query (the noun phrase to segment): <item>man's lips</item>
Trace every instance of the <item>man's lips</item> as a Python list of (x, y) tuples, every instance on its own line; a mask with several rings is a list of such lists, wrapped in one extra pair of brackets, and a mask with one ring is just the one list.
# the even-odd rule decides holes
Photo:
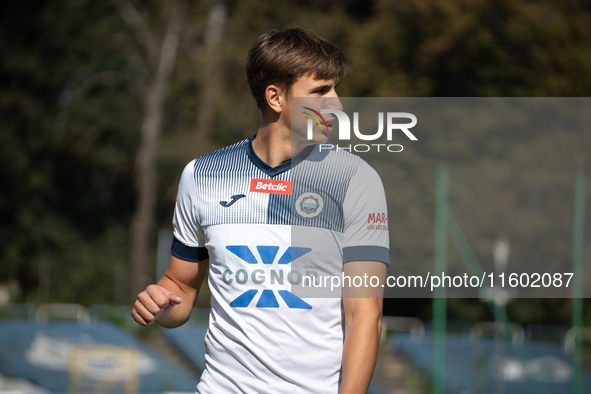
[(332, 131), (333, 127), (332, 121), (336, 118), (333, 117), (329, 117), (331, 118), (325, 118), (326, 124), (328, 127), (327, 133), (328, 132)]

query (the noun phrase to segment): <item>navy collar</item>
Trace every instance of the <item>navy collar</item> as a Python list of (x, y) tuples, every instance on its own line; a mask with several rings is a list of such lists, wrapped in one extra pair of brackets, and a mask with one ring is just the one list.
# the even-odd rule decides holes
[(290, 169), (306, 159), (309, 154), (313, 151), (314, 145), (309, 146), (303, 150), (300, 154), (289, 160), (275, 167), (271, 167), (260, 159), (256, 154), (252, 146), (252, 142), (256, 135), (249, 139), (246, 145), (246, 152), (253, 164), (266, 174), (271, 177), (273, 177), (286, 171)]

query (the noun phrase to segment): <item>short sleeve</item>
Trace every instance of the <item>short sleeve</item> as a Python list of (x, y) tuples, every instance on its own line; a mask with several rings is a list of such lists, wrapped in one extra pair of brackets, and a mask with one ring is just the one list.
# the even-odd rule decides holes
[(343, 253), (343, 263), (354, 261), (379, 261), (389, 265), (389, 234), (387, 210), (387, 205), (383, 186), (380, 178), (376, 171), (367, 164), (363, 162), (351, 179), (348, 187), (343, 206), (343, 211), (345, 222)]
[(178, 189), (173, 220), (173, 229), (174, 237), (171, 251), (172, 255), (187, 261), (200, 261), (208, 258), (208, 253), (205, 247), (205, 239), (203, 231), (198, 221), (196, 198), (197, 194), (196, 190), (194, 174), (194, 162), (190, 162), (185, 168), (182, 174)]

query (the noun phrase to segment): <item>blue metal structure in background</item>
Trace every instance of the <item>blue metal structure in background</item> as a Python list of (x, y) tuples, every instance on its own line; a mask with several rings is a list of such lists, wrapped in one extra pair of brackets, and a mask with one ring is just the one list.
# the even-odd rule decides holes
[[(6, 376), (24, 379), (53, 392), (69, 392), (71, 352), (76, 346), (87, 345), (99, 346), (103, 345), (132, 349), (138, 356), (139, 393), (150, 393), (172, 391), (180, 391), (191, 392), (195, 390), (198, 379), (177, 365), (168, 361), (116, 326), (108, 323), (99, 323), (92, 325), (80, 325), (74, 322), (50, 322), (44, 324), (28, 321), (0, 321), (0, 372)], [(95, 367), (106, 369), (111, 368), (107, 362)]]
[(208, 324), (194, 324), (188, 323), (180, 327), (172, 329), (161, 328), (161, 332), (166, 339), (173, 345), (175, 349), (185, 357), (191, 364), (194, 368), (200, 372), (204, 371), (205, 365), (205, 348), (204, 339), (208, 328)]
[[(446, 355), (445, 361), (446, 371), (444, 382), (444, 393), (467, 393), (494, 394), (496, 390), (495, 382), (501, 379), (504, 383), (504, 394), (539, 393), (572, 394), (576, 387), (573, 377), (576, 368), (571, 358), (565, 356), (560, 343), (548, 341), (531, 341), (520, 343), (504, 342), (504, 356), (500, 358), (495, 357), (495, 347), (499, 338), (487, 337), (472, 337), (466, 334), (454, 335), (448, 333), (445, 339)], [(406, 334), (399, 334), (392, 338), (387, 346), (395, 353), (404, 355), (418, 368), (434, 380), (436, 372), (434, 368), (432, 355), (435, 344), (433, 332), (428, 332), (421, 338), (414, 338)], [(583, 379), (586, 387), (591, 389), (591, 373), (585, 372)], [(584, 393), (591, 393), (588, 388)]]

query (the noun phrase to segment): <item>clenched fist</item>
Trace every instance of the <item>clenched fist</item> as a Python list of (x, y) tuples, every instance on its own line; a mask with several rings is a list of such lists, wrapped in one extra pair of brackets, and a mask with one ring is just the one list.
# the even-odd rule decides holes
[(131, 312), (132, 316), (136, 322), (143, 326), (147, 326), (153, 323), (158, 317), (165, 310), (181, 303), (182, 300), (178, 293), (172, 292), (158, 285), (152, 284), (147, 287), (144, 291), (139, 294)]

